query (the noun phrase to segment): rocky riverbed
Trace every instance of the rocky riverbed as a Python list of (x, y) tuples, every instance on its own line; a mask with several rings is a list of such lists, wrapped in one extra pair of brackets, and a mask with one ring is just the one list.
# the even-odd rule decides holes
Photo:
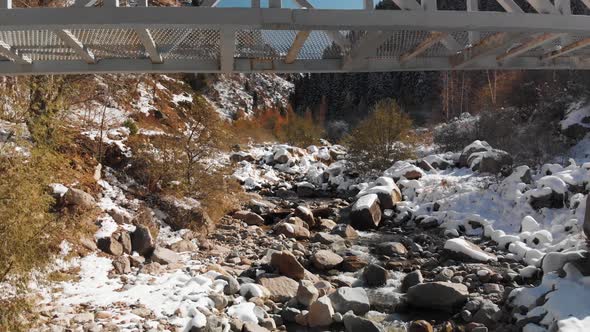
[(72, 259), (64, 259), (72, 250), (67, 242), (62, 243), (63, 259), (58, 260), (56, 269), (70, 272), (75, 278), (40, 289), (39, 311), (45, 324), (40, 331), (326, 331), (514, 331), (583, 330), (589, 326), (590, 302), (582, 299), (590, 292), (585, 238), (582, 229), (587, 202), (590, 163), (571, 160), (568, 165), (548, 164), (539, 170), (513, 165), (510, 156), (478, 140), (459, 153), (425, 155), (419, 160), (397, 162), (380, 176), (364, 177), (347, 169), (344, 148), (332, 145), (304, 149), (277, 145), (249, 147), (227, 157), (238, 166), (234, 175), (252, 195), (242, 209), (224, 217), (208, 236), (168, 226), (173, 218), (195, 217), (199, 210), (189, 202), (176, 202), (167, 210), (142, 211), (121, 182), (107, 170), (99, 183), (104, 190), (98, 200), (57, 185), (53, 190), (76, 204), (97, 204), (104, 213), (96, 238), (84, 241), (84, 254)]

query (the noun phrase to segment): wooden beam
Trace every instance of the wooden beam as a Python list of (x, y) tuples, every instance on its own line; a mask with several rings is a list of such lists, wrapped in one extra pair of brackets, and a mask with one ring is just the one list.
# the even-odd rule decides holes
[(511, 59), (535, 48), (543, 45), (562, 37), (562, 36), (566, 34), (558, 34), (546, 33), (537, 36), (522, 44), (509, 50), (505, 54), (499, 55), (496, 59), (500, 62), (505, 61)]
[(220, 59), (220, 68), (221, 72), (226, 73), (231, 73), (234, 69), (234, 55), (236, 47), (235, 42), (235, 30), (229, 28), (221, 30), (221, 36)]
[(73, 5), (73, 7), (91, 7), (95, 6), (98, 2), (98, 0), (76, 0)]
[(338, 31), (328, 30), (323, 31), (329, 36), (331, 40), (341, 48), (343, 49), (347, 48), (351, 46), (351, 42), (344, 36)]
[(548, 14), (559, 15), (560, 13), (554, 5), (548, 0), (527, 0), (528, 3), (539, 13), (544, 14)]
[(417, 10), (421, 9), (421, 6), (414, 0), (393, 0), (394, 3), (403, 10)]
[(103, 0), (103, 6), (108, 7), (119, 7), (120, 5), (119, 0)]
[(447, 33), (439, 32), (432, 32), (430, 36), (425, 39), (415, 47), (411, 50), (406, 52), (400, 56), (399, 62), (404, 63), (418, 56), (426, 51), (430, 47), (440, 41), (447, 36)]
[(161, 55), (158, 51), (157, 47), (151, 33), (148, 29), (135, 29), (136, 34), (142, 43), (147, 54), (152, 62), (158, 64), (163, 63), (163, 59)]
[(524, 13), (524, 11), (512, 0), (497, 0), (498, 3), (503, 7), (506, 12), (513, 13)]
[(356, 42), (351, 50), (350, 54), (345, 58), (343, 62), (343, 68), (348, 69), (358, 66), (369, 57), (376, 55), (377, 51), (379, 47), (393, 36), (393, 32), (389, 31), (368, 31), (365, 36)]
[(80, 41), (70, 30), (57, 30), (53, 32), (70, 48), (88, 64), (96, 64), (96, 59), (93, 53), (86, 47)]
[[(159, 64), (163, 63), (163, 59), (157, 48), (157, 46), (149, 29), (142, 29), (138, 28), (134, 30), (144, 47), (145, 52), (147, 53), (152, 63)], [(148, 0), (139, 0), (138, 7), (148, 7)]]
[(460, 53), (450, 57), (451, 66), (456, 69), (462, 68), (488, 56), (494, 55), (508, 47), (513, 43), (523, 38), (527, 34), (521, 33), (513, 33), (501, 32), (482, 39), (478, 44), (466, 49)]
[(437, 4), (437, 0), (422, 0), (421, 3), (421, 8), (426, 11), (434, 11), (438, 10)]
[(11, 9), (12, 7), (12, 0), (0, 0), (0, 9)]
[(590, 9), (590, 0), (581, 0), (588, 9)]
[(555, 8), (563, 15), (571, 15), (572, 13), (571, 4), (571, 0), (555, 0)]
[(296, 36), (285, 58), (284, 62), (288, 64), (294, 63), (298, 56), (301, 50), (309, 36), (311, 32), (312, 31), (299, 31)]
[(19, 64), (31, 64), (32, 60), (29, 58), (20, 54), (18, 50), (2, 41), (0, 41), (0, 55), (2, 55)]
[(363, 8), (366, 10), (374, 10), (375, 6), (373, 0), (363, 0)]
[(261, 6), (260, 0), (251, 0), (251, 8), (260, 8)]
[(565, 55), (580, 49), (590, 46), (590, 38), (587, 38), (580, 40), (571, 44), (567, 45), (563, 47), (559, 50), (557, 50), (547, 53), (540, 57), (541, 61), (546, 61), (554, 59)]
[(294, 0), (296, 4), (302, 8), (313, 9), (314, 7), (309, 1), (305, 0)]
[[(469, 43), (470, 45), (474, 45), (479, 42), (481, 36), (479, 31), (469, 31), (468, 34)], [(466, 7), (467, 5), (467, 11), (470, 12), (475, 12), (479, 11), (479, 0), (467, 0)]]
[(219, 4), (220, 0), (205, 0), (201, 3), (201, 7), (215, 7)]

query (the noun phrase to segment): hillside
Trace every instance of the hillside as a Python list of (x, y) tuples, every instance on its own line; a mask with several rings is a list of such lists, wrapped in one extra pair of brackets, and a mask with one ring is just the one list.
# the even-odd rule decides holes
[[(85, 330), (90, 331), (266, 331), (324, 327), (331, 330), (444, 331), (582, 331), (589, 328), (587, 301), (570, 301), (573, 292), (582, 300), (587, 292), (585, 214), (590, 186), (590, 108), (581, 100), (561, 108), (558, 122), (551, 122), (567, 140), (567, 149), (537, 165), (520, 148), (508, 153), (480, 140), (466, 141), (481, 134), (482, 116), (466, 115), (435, 127), (430, 136), (454, 140), (457, 127), (465, 141), (448, 150), (427, 140), (418, 141), (413, 159), (391, 161), (382, 171), (360, 173), (346, 147), (322, 141), (307, 148), (272, 142), (231, 146), (232, 126), (228, 120), (239, 112), (257, 118), (248, 107), (256, 90), (258, 104), (274, 108), (286, 101), (294, 88), (282, 78), (266, 75), (207, 78), (207, 86), (195, 92), (195, 82), (182, 76), (106, 76), (4, 80), (0, 134), (3, 177), (0, 193), (19, 199), (22, 204), (0, 205), (8, 219), (38, 225), (24, 211), (43, 209), (53, 222), (41, 226), (47, 236), (36, 235), (34, 245), (17, 242), (24, 229), (8, 227), (0, 257), (47, 257), (48, 266), (36, 265), (24, 285), (4, 283), (5, 305), (1, 322), (14, 324), (10, 329), (41, 331)], [(20, 293), (35, 302), (31, 310), (11, 309)], [(28, 198), (43, 197), (50, 192), (46, 210)], [(65, 91), (59, 98), (53, 91)]]

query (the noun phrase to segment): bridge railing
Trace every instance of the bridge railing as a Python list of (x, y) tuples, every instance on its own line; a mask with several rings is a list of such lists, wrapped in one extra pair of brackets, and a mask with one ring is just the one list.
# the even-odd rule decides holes
[[(356, 0), (356, 11), (349, 8), (329, 9), (317, 6), (323, 0), (271, 0), (267, 2), (247, 0), (248, 8), (211, 8), (223, 5), (223, 1), (203, 0), (199, 7), (181, 8), (148, 7), (148, 0), (63, 0), (73, 8), (53, 8), (11, 9), (11, 0), (0, 0), (0, 73), (39, 73), (54, 70), (58, 72), (147, 71), (154, 72), (187, 71), (225, 72), (274, 71), (290, 72), (313, 71), (354, 71), (546, 68), (589, 68), (590, 48), (590, 16), (574, 14), (570, 0), (520, 0), (520, 6), (513, 0), (471, 0), (438, 2), (434, 0), (392, 0), (391, 10), (374, 10), (373, 0)], [(584, 0), (584, 6), (590, 6), (590, 0)], [(449, 4), (458, 4), (452, 8), (445, 8)]]

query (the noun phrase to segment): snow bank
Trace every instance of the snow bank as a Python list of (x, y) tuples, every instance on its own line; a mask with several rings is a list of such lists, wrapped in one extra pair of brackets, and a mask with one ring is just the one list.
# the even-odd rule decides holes
[(485, 262), (491, 261), (495, 261), (498, 259), (493, 255), (489, 254), (483, 251), (475, 245), (461, 238), (456, 238), (447, 240), (443, 248), (451, 251), (464, 254), (475, 260)]

